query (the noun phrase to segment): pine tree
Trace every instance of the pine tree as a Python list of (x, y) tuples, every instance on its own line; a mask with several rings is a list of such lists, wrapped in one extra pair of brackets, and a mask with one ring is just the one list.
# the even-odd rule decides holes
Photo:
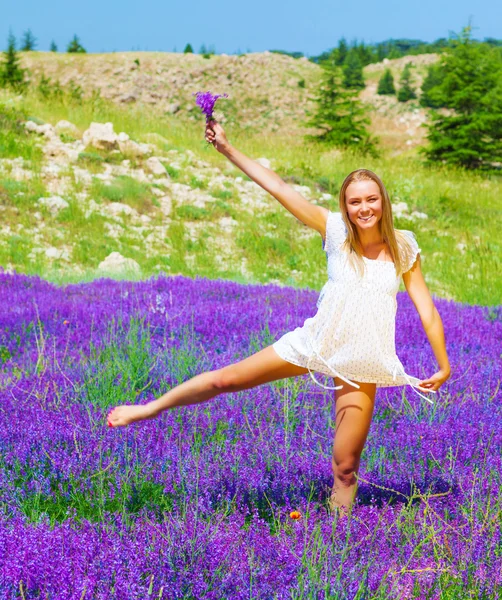
[(343, 65), (347, 56), (348, 52), (348, 46), (346, 41), (344, 37), (339, 40), (338, 46), (336, 50), (336, 65), (341, 66)]
[(391, 70), (387, 68), (384, 72), (380, 79), (378, 83), (377, 93), (381, 95), (395, 95), (396, 93), (393, 76)]
[(371, 63), (373, 59), (374, 54), (372, 48), (366, 46), (363, 40), (361, 43), (355, 46), (357, 53), (362, 65), (365, 66)]
[(184, 53), (193, 53), (193, 48), (191, 44), (189, 43), (187, 43), (184, 49)]
[(205, 45), (206, 44), (202, 44), (198, 53), (203, 55), (207, 54), (207, 49)]
[(21, 51), (31, 51), (35, 50), (36, 44), (36, 39), (30, 29), (29, 29), (23, 33), (22, 45), (21, 46)]
[(54, 40), (52, 40), (50, 46), (50, 51), (53, 52), (57, 52), (58, 50), (57, 46)]
[(343, 82), (344, 87), (354, 89), (363, 89), (365, 86), (362, 64), (355, 49), (351, 49), (346, 58), (343, 67), (343, 71), (344, 75)]
[(343, 89), (341, 81), (342, 75), (339, 67), (323, 65), (324, 71), (317, 99), (317, 111), (308, 124), (322, 130), (321, 134), (305, 136), (309, 139), (324, 143), (328, 145), (347, 149), (352, 148), (360, 150), (364, 154), (369, 154), (376, 156), (376, 139), (371, 138), (366, 127), (370, 122), (366, 115), (365, 109), (360, 101), (356, 99), (354, 90)]
[(8, 45), (7, 49), (4, 53), (4, 61), (0, 65), (0, 86), (9, 86), (16, 91), (22, 91), (26, 86), (24, 78), (25, 70), (20, 67), (20, 61), (18, 53), (16, 50), (16, 42), (15, 37), (11, 30), (8, 37)]
[(477, 42), (471, 39), (471, 26), (463, 29), (457, 40), (443, 53), (440, 64), (444, 74), (442, 83), (439, 87), (440, 96), (449, 110), (449, 114), (440, 114), (433, 110), (428, 128), (427, 138), (430, 145), (422, 151), (429, 161), (439, 161), (472, 169), (492, 169), (502, 164), (502, 55), (500, 50), (487, 44)]
[(70, 53), (86, 53), (86, 51), (81, 44), (79, 39), (76, 33), (70, 42), (67, 47), (67, 52)]
[(445, 106), (446, 101), (442, 96), (441, 85), (444, 79), (444, 74), (441, 65), (433, 64), (428, 67), (428, 71), (426, 77), (425, 77), (421, 87), (420, 105), (425, 107), (436, 108)]
[(412, 63), (407, 63), (404, 68), (400, 80), (400, 87), (397, 96), (398, 101), (403, 102), (416, 98), (416, 94), (412, 86), (412, 76), (411, 69)]

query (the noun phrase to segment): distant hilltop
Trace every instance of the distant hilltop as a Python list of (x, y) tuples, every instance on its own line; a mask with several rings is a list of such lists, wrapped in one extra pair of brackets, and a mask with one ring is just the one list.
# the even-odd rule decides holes
[[(32, 84), (36, 85), (42, 74), (65, 87), (72, 81), (82, 87), (85, 95), (90, 95), (98, 89), (102, 97), (124, 105), (139, 104), (161, 113), (175, 114), (181, 119), (200, 119), (192, 94), (200, 89), (229, 94), (228, 100), (220, 101), (216, 115), (224, 123), (233, 123), (256, 130), (273, 131), (284, 129), (293, 134), (304, 134), (308, 113), (315, 109), (314, 100), (321, 75), (321, 67), (304, 57), (296, 59), (283, 53), (268, 52), (238, 55), (215, 55), (205, 58), (199, 54), (148, 52), (128, 52), (93, 54), (62, 54), (51, 52), (37, 52), (21, 53), (22, 65), (27, 69)], [(417, 122), (425, 121), (424, 110), (415, 106), (412, 112), (392, 98), (376, 96), (377, 79), (388, 66), (397, 77), (407, 61), (413, 63), (416, 86), (420, 85), (427, 66), (438, 59), (437, 53), (400, 57), (365, 66), (366, 89), (361, 91), (361, 99), (374, 105), (380, 120), (376, 125), (376, 133), (394, 128), (394, 134), (409, 130), (409, 112)], [(421, 140), (415, 137), (413, 145)]]

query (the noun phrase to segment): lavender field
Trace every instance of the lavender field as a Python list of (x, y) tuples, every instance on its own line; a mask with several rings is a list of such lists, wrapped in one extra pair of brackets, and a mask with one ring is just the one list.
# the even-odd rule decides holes
[[(348, 519), (330, 516), (326, 497), (332, 482), (330, 459), (334, 428), (333, 394), (315, 386), (307, 375), (216, 398), (208, 403), (169, 412), (158, 419), (115, 431), (106, 428), (106, 414), (113, 405), (150, 400), (190, 377), (249, 356), (314, 314), (318, 292), (270, 285), (256, 286), (180, 276), (136, 282), (104, 280), (58, 287), (34, 276), (0, 274), (0, 598), (144, 599), (148, 598), (317, 599), (498, 598), (502, 592), (501, 472), (502, 468), (501, 385), (502, 308), (470, 306), (435, 298), (443, 322), (453, 375), (428, 405), (409, 388), (379, 388), (374, 420), (362, 459), (358, 500)], [(415, 309), (406, 293), (399, 293), (396, 350), (407, 371), (419, 377), (431, 376), (437, 366)], [(296, 521), (289, 517), (294, 509), (302, 515)]]

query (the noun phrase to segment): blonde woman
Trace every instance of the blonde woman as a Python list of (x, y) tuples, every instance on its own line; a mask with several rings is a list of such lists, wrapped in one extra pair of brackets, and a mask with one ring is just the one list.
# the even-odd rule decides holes
[[(413, 233), (394, 229), (389, 196), (382, 181), (371, 171), (360, 169), (349, 174), (341, 186), (338, 212), (333, 212), (309, 202), (273, 172), (246, 156), (230, 144), (220, 124), (210, 121), (206, 126), (206, 140), (276, 199), (300, 221), (321, 234), (328, 264), (328, 279), (319, 296), (316, 315), (305, 320), (303, 326), (287, 333), (270, 346), (243, 360), (220, 369), (200, 374), (174, 388), (159, 398), (145, 405), (115, 407), (108, 416), (109, 427), (117, 427), (157, 416), (166, 409), (204, 402), (220, 394), (245, 390), (276, 380), (309, 374), (318, 385), (335, 391), (336, 424), (332, 458), (334, 481), (330, 502), (332, 510), (346, 510), (353, 504), (357, 488), (357, 475), (361, 455), (371, 423), (377, 387), (410, 385), (426, 401), (450, 376), (450, 367), (445, 345), (443, 326), (421, 272), (420, 250)], [(395, 333), (396, 297), (401, 277), (416, 308), (438, 364), (438, 371), (429, 378), (421, 380), (406, 373), (395, 351)], [(333, 377), (334, 386), (327, 386), (316, 380), (313, 371)]]

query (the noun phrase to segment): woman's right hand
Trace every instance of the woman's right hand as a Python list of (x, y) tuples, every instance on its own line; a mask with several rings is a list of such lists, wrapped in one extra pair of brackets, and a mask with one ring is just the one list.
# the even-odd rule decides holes
[(220, 124), (213, 120), (211, 120), (206, 124), (205, 137), (206, 141), (214, 146), (217, 151), (222, 152), (229, 147), (229, 143), (226, 137), (224, 130)]

